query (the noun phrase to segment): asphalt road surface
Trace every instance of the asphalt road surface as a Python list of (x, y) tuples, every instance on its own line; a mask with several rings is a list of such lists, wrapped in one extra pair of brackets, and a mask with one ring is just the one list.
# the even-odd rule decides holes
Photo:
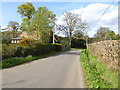
[(40, 59), (39, 60), (28, 63), (14, 67), (13, 68), (5, 69), (2, 72), (2, 87), (5, 88), (85, 88), (84, 83), (84, 81), (82, 71), (80, 64), (79, 58), (80, 54), (80, 50), (72, 50), (65, 52), (58, 55), (54, 55), (46, 58)]

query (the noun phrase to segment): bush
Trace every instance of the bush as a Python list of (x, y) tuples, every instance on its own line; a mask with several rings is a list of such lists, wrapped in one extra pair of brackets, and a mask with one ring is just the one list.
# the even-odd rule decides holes
[(34, 45), (22, 45), (12, 44), (8, 45), (4, 44), (3, 47), (3, 55), (2, 53), (3, 59), (4, 59), (12, 57), (25, 57), (29, 55), (36, 56), (40, 56), (40, 55), (48, 53), (54, 51), (58, 51), (62, 50), (62, 45), (58, 44), (52, 44), (38, 43), (34, 43)]
[(6, 45), (8, 44), (2, 44), (2, 59), (8, 58), (16, 55), (13, 54), (15, 54), (17, 46), (16, 44), (12, 44)]
[(39, 41), (26, 38), (23, 39), (17, 44), (23, 46), (30, 45), (34, 45), (36, 43), (41, 43)]

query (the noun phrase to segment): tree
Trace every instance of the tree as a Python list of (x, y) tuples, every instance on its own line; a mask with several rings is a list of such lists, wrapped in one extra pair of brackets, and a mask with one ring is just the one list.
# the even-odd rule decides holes
[(62, 15), (64, 15), (63, 22), (64, 20), (64, 25), (60, 25), (62, 26), (60, 27), (59, 28), (64, 31), (66, 35), (69, 39), (69, 44), (71, 47), (71, 42), (72, 36), (74, 32), (74, 31), (79, 30), (80, 31), (85, 30), (82, 28), (84, 28), (82, 24), (84, 23), (82, 21), (80, 15), (69, 12), (66, 12)]
[(26, 17), (30, 20), (31, 19), (33, 14), (35, 10), (34, 5), (33, 7), (32, 3), (27, 2), (26, 4), (21, 4), (23, 5), (18, 6), (18, 11), (17, 12), (21, 14), (21, 17)]
[(97, 32), (94, 36), (95, 39), (96, 37), (97, 41), (110, 40), (116, 40), (117, 38), (117, 36), (114, 31), (112, 31), (108, 28), (104, 27), (100, 27), (97, 31)]
[(19, 31), (17, 34), (15, 31), (6, 31), (2, 32), (2, 43), (7, 44), (9, 44), (11, 41), (11, 39), (17, 37), (19, 35)]
[(81, 31), (77, 30), (73, 33), (73, 36), (71, 37), (78, 39), (83, 39), (84, 35), (85, 34)]
[(9, 21), (8, 27), (11, 27), (13, 31), (17, 31), (19, 27), (19, 23), (15, 21)]
[(115, 40), (120, 40), (120, 35), (118, 34), (115, 35)]
[(55, 24), (55, 14), (53, 14), (53, 12), (48, 10), (46, 7), (38, 7), (38, 8), (36, 11), (33, 5), (32, 4), (32, 3), (27, 2), (26, 4), (22, 4), (22, 5), (18, 7), (18, 11), (21, 15), (22, 17), (26, 17), (21, 20), (23, 21), (21, 25), (21, 29), (26, 31), (28, 34), (28, 36), (31, 36), (29, 37), (33, 39), (40, 40), (42, 42), (49, 42), (51, 34), (51, 30), (52, 30)]
[[(22, 5), (18, 6), (18, 10), (16, 11), (21, 14), (20, 14), (23, 19), (22, 19), (23, 22), (21, 23), (21, 28), (22, 30), (27, 30), (30, 24), (30, 21), (34, 13), (35, 13), (35, 9), (34, 6), (32, 5), (33, 4), (28, 2), (26, 4), (22, 4)], [(24, 18), (23, 17), (24, 17)]]
[[(18, 29), (19, 29), (19, 23), (15, 21), (9, 21), (8, 26), (7, 26), (7, 29), (9, 29), (11, 32), (9, 32), (9, 34), (12, 34), (12, 36), (17, 37), (19, 32), (18, 32)], [(8, 33), (8, 32), (7, 33)]]
[(35, 14), (34, 12), (33, 19), (32, 17), (29, 29), (29, 32), (35, 34), (36, 34), (36, 38), (37, 40), (41, 40), (41, 42), (49, 42), (51, 34), (51, 32), (55, 24), (55, 20), (54, 22), (55, 18), (55, 14), (53, 14), (53, 12), (48, 10), (46, 7), (39, 7), (37, 11), (36, 12)]
[(85, 20), (83, 23), (82, 21), (81, 28), (83, 30), (83, 34), (85, 37), (86, 44), (86, 48), (88, 48), (88, 42), (89, 36), (88, 35), (88, 31), (90, 31), (90, 27), (89, 29), (88, 24)]

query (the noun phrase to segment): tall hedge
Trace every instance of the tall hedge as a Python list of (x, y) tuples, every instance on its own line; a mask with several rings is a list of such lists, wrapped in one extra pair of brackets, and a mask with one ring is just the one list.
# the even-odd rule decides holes
[(37, 43), (33, 45), (23, 45), (25, 46), (21, 45), (13, 44), (8, 44), (10, 45), (3, 44), (3, 46), (2, 50), (3, 48), (2, 53), (2, 59), (4, 59), (12, 57), (25, 57), (29, 55), (36, 56), (37, 56), (48, 53), (54, 51), (58, 51), (62, 50), (62, 45), (58, 44), (49, 44), (41, 43)]
[(73, 48), (77, 48), (86, 49), (86, 41), (84, 39), (80, 39), (72, 38), (71, 47)]

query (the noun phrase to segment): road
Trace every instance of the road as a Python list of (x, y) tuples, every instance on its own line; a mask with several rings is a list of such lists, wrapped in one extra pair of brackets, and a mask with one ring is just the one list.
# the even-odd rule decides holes
[(2, 72), (3, 79), (2, 86), (4, 88), (85, 88), (83, 77), (82, 69), (81, 68), (79, 59), (80, 54), (80, 50), (76, 50), (74, 49), (60, 54), (59, 55), (55, 55), (35, 61), (21, 65), (12, 68), (6, 69), (5, 68)]

